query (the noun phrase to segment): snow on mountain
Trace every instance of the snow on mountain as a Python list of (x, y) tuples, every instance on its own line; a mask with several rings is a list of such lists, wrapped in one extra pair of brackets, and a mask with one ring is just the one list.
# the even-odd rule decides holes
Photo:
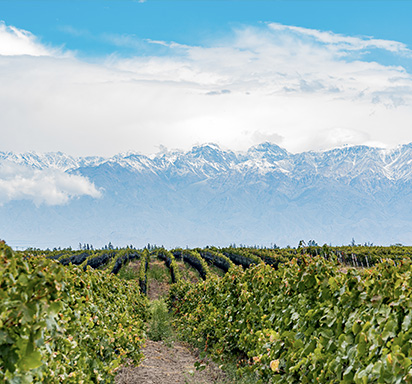
[(80, 166), (89, 165), (96, 165), (107, 160), (101, 157), (95, 157), (75, 158), (60, 152), (39, 153), (35, 152), (20, 153), (6, 152), (0, 152), (0, 163), (7, 161), (20, 165), (26, 166), (41, 170), (42, 169), (56, 169), (64, 171), (77, 168)]
[(224, 150), (215, 144), (198, 145), (187, 151), (162, 151), (150, 157), (136, 152), (122, 153), (109, 158), (97, 157), (75, 158), (59, 152), (42, 154), (32, 152), (21, 154), (0, 151), (0, 166), (11, 163), (39, 170), (49, 169), (80, 176), (90, 181), (101, 193), (101, 197), (79, 196), (60, 206), (36, 206), (30, 201), (12, 200), (0, 206), (0, 236), (13, 244), (26, 244), (44, 246), (75, 245), (80, 242), (128, 244), (143, 245), (147, 242), (175, 246), (240, 243), (247, 244), (295, 244), (301, 239), (314, 239), (319, 242), (348, 243), (352, 238), (382, 244), (412, 242), (412, 144), (402, 145), (390, 150), (363, 146), (343, 147), (321, 152), (290, 153), (275, 144), (263, 143), (243, 152)]
[(251, 148), (245, 152), (223, 151), (217, 144), (208, 144), (197, 146), (186, 152), (180, 151), (162, 152), (151, 157), (134, 152), (129, 152), (116, 155), (110, 158), (94, 157), (75, 158), (60, 152), (42, 154), (34, 152), (19, 154), (11, 152), (0, 152), (0, 163), (6, 160), (21, 165), (25, 165), (39, 169), (51, 168), (66, 171), (72, 171), (82, 167), (96, 167), (104, 163), (114, 163), (126, 168), (141, 172), (151, 172), (183, 177), (190, 174), (200, 177), (211, 177), (234, 171), (243, 172), (254, 170), (261, 174), (280, 172), (296, 179), (313, 175), (336, 179), (353, 179), (359, 176), (373, 178), (384, 178), (395, 181), (405, 180), (412, 180), (412, 144), (399, 146), (391, 150), (362, 146), (344, 147), (322, 152), (307, 152), (296, 154), (292, 154), (274, 144), (266, 142)]

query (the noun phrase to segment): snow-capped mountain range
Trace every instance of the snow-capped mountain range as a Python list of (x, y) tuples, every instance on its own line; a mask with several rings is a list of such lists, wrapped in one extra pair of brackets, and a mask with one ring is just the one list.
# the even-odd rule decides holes
[[(269, 245), (274, 243), (295, 246), (300, 239), (314, 239), (320, 243), (347, 244), (354, 238), (359, 242), (372, 242), (376, 244), (412, 243), (412, 143), (392, 149), (385, 149), (363, 146), (344, 147), (322, 152), (308, 152), (293, 154), (272, 143), (264, 143), (243, 152), (224, 150), (213, 144), (195, 146), (189, 151), (164, 151), (148, 157), (134, 152), (121, 153), (110, 158), (98, 157), (75, 158), (62, 153), (24, 153), (0, 152), (0, 225), (0, 236), (13, 245), (54, 246), (74, 245), (84, 241), (98, 246), (106, 243), (143, 245), (149, 242), (169, 246), (226, 245), (233, 243)], [(70, 178), (58, 185), (58, 189), (84, 178), (98, 193), (67, 192), (70, 198), (59, 204), (31, 199), (29, 194), (10, 195), (11, 186), (17, 184), (8, 172), (7, 179), (1, 171), (5, 166), (34, 171), (38, 182), (41, 172), (54, 172), (47, 180), (61, 172)]]
[(241, 173), (255, 171), (260, 174), (275, 173), (279, 172), (295, 179), (300, 179), (310, 174), (336, 179), (344, 178), (351, 179), (361, 176), (376, 177), (396, 181), (404, 181), (412, 179), (412, 144), (403, 145), (393, 149), (386, 149), (363, 146), (347, 146), (322, 152), (308, 152), (292, 154), (276, 145), (266, 142), (251, 148), (245, 152), (235, 152), (228, 150), (222, 150), (217, 144), (207, 144), (193, 147), (190, 151), (163, 151), (155, 155), (147, 156), (131, 151), (119, 154), (109, 158), (95, 156), (91, 157), (73, 157), (60, 152), (44, 153), (29, 152), (25, 153), (0, 152), (0, 163), (6, 161), (39, 169), (56, 169), (64, 171), (71, 171), (84, 167), (96, 167), (106, 164), (117, 164), (125, 168), (141, 172), (150, 172), (158, 174), (180, 175), (193, 174), (202, 177), (213, 177), (219, 174), (232, 171)]

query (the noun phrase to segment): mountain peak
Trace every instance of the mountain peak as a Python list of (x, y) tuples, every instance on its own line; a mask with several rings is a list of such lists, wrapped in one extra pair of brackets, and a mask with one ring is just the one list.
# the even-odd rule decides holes
[(219, 145), (214, 143), (204, 143), (206, 144), (197, 145), (193, 146), (191, 152), (210, 151), (221, 151), (221, 149)]
[(250, 148), (253, 148), (257, 150), (272, 150), (276, 149), (283, 150), (280, 146), (274, 143), (272, 143), (268, 141), (266, 141), (252, 147)]
[(252, 147), (247, 151), (248, 156), (257, 157), (261, 159), (264, 159), (270, 162), (281, 160), (288, 157), (290, 153), (276, 144), (268, 142), (265, 142)]
[[(361, 237), (368, 241), (389, 243), (410, 241), (412, 220), (409, 214), (411, 210), (412, 156), (411, 145), (400, 146), (391, 150), (362, 146), (338, 148), (328, 151), (315, 151), (291, 154), (274, 143), (265, 142), (255, 146), (244, 152), (232, 152), (212, 143), (195, 146), (187, 151), (168, 151), (152, 157), (130, 152), (110, 157), (73, 158), (64, 154), (0, 153), (0, 180), (4, 173), (0, 193), (1, 232), (11, 239), (23, 238), (35, 245), (40, 241), (75, 242), (87, 238), (94, 242), (112, 241), (129, 243), (137, 241), (166, 243), (170, 246), (213, 242), (221, 244), (232, 242), (269, 243), (274, 240), (287, 243), (313, 238), (335, 243)], [(44, 180), (56, 179), (52, 185), (70, 196), (73, 182), (79, 177), (87, 178), (103, 195), (91, 202), (91, 196), (74, 198), (57, 209), (30, 204), (29, 200), (36, 201), (35, 191), (44, 189)], [(34, 193), (21, 192), (21, 179), (27, 179), (27, 174), (32, 175), (29, 186)], [(25, 167), (10, 167), (14, 179), (8, 179), (8, 163), (21, 164)], [(69, 173), (69, 179), (63, 177), (56, 169)], [(7, 193), (12, 187), (16, 192), (12, 196)], [(43, 169), (53, 169), (41, 177)], [(32, 167), (36, 172), (27, 172), (26, 167)]]
[(412, 161), (412, 144), (404, 144), (392, 149), (386, 149), (371, 147), (363, 145), (353, 146), (345, 146), (324, 151), (312, 151), (292, 154), (274, 143), (264, 142), (250, 148), (245, 152), (235, 152), (223, 149), (216, 143), (207, 143), (194, 146), (189, 151), (170, 150), (163, 148), (157, 155), (147, 156), (135, 151), (124, 152), (109, 158), (97, 157), (83, 157), (77, 158), (58, 152), (39, 153), (35, 152), (18, 153), (8, 152), (0, 152), (0, 162), (5, 161), (39, 169), (58, 169), (62, 171), (71, 171), (85, 167), (94, 167), (106, 162), (117, 163), (122, 166), (139, 172), (163, 173), (185, 175), (191, 174), (201, 178), (215, 177), (218, 173), (231, 172), (245, 173), (258, 171), (263, 174), (282, 173), (290, 178), (315, 177), (340, 178), (351, 180), (361, 176), (364, 180), (372, 173), (371, 178), (376, 178), (407, 181), (412, 180), (412, 171), (410, 165)]

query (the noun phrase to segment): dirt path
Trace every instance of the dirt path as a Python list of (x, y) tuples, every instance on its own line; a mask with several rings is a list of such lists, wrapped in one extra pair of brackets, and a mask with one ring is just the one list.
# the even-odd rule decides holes
[(224, 380), (224, 374), (218, 367), (211, 363), (204, 371), (197, 371), (194, 366), (196, 359), (194, 355), (186, 346), (181, 343), (174, 343), (172, 347), (166, 346), (162, 341), (158, 342), (147, 340), (146, 346), (143, 350), (145, 357), (138, 368), (125, 368), (120, 371), (116, 378), (116, 384), (207, 384), (222, 383)]
[(155, 280), (149, 280), (148, 295), (149, 300), (156, 300), (167, 296), (170, 288), (170, 284), (168, 283)]
[[(150, 301), (150, 311), (152, 317), (147, 324), (148, 336), (154, 340), (146, 339), (146, 345), (142, 351), (145, 356), (138, 367), (132, 367), (122, 368), (118, 373), (115, 379), (115, 384), (220, 384), (227, 383), (224, 373), (212, 362), (202, 371), (196, 369), (194, 365), (197, 359), (191, 347), (181, 342), (171, 342), (167, 344), (163, 341), (152, 341), (161, 339), (166, 340), (175, 340), (171, 326), (171, 318), (163, 299), (167, 294), (170, 288), (170, 273), (162, 261), (154, 259), (150, 263), (148, 271), (148, 297)], [(195, 272), (183, 264), (178, 266), (188, 279), (197, 281)], [(133, 268), (137, 273), (140, 262), (130, 263), (129, 268)]]
[(169, 269), (165, 266), (164, 262), (156, 259), (155, 259), (150, 262), (148, 272), (148, 297), (150, 301), (159, 299), (163, 297), (166, 297), (169, 291), (171, 282)]

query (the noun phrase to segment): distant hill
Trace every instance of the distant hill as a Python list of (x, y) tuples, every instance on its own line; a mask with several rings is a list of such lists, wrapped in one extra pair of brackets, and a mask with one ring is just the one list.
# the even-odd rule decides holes
[[(300, 239), (315, 239), (318, 243), (347, 244), (354, 238), (358, 243), (371, 242), (377, 244), (412, 243), (412, 143), (389, 150), (364, 146), (344, 147), (322, 152), (308, 152), (292, 154), (272, 143), (263, 143), (244, 152), (225, 151), (214, 144), (195, 146), (189, 151), (165, 151), (150, 157), (131, 152), (117, 155), (111, 158), (96, 157), (76, 158), (60, 153), (0, 153), (0, 165), (10, 164), (41, 171), (52, 170), (88, 178), (102, 194), (100, 198), (85, 196), (74, 198), (64, 205), (35, 205), (29, 200), (14, 200), (5, 202), (0, 208), (0, 236), (13, 245), (47, 247), (75, 245), (86, 242), (98, 246), (111, 242), (116, 245), (132, 244), (140, 247), (148, 243), (169, 246), (193, 246), (241, 244), (296, 246)], [(0, 197), (7, 192), (0, 182)]]

